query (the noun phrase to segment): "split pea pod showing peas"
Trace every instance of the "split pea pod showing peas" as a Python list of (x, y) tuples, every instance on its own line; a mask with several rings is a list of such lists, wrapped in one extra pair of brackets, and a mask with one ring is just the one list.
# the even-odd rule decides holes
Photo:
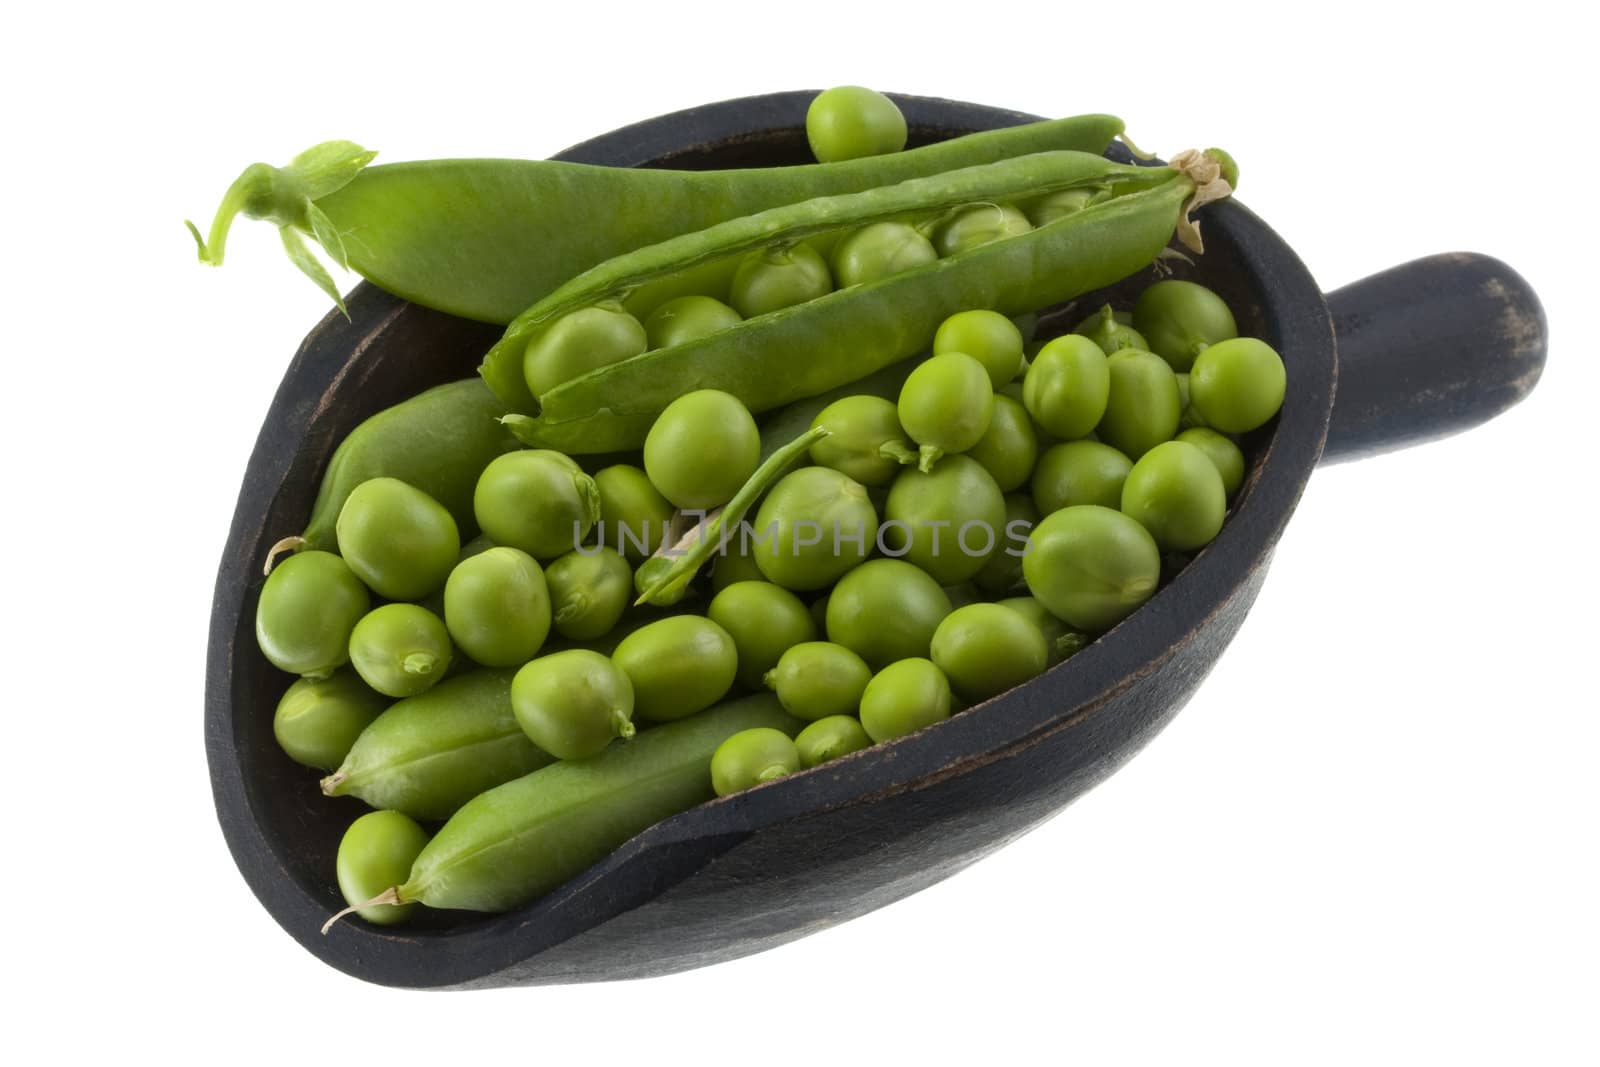
[[(1063, 149), (1102, 153), (1124, 124), (1108, 115), (1085, 115), (984, 132), (886, 156), (807, 166), (699, 172), (598, 166), (558, 161), (460, 159), (367, 166), (375, 154), (347, 141), (317, 145), (281, 168), (254, 163), (229, 188), (204, 239), (191, 223), (203, 263), (221, 265), (232, 220), (240, 214), (279, 225), (290, 259), (343, 307), (336, 286), (304, 246), (309, 235), (341, 266), (346, 265), (381, 288), (416, 303), (472, 319), (503, 324), (570, 277), (604, 259), (733, 218), (819, 196), (835, 195), (1039, 152)], [(360, 234), (347, 245), (341, 235)]]
[[(926, 349), (940, 320), (975, 305), (1014, 314), (1049, 305), (1131, 275), (1155, 259), (1176, 230), (1193, 248), (1200, 242), (1187, 211), (1227, 193), (1214, 161), (1189, 152), (1170, 168), (1125, 167), (1085, 153), (1047, 153), (840, 198), (818, 200), (735, 221), (606, 262), (524, 313), (489, 354), (479, 372), (514, 413), (504, 420), (524, 443), (578, 453), (616, 451), (639, 446), (657, 415), (691, 382), (727, 391), (757, 413), (827, 390)], [(521, 374), (521, 358), (529, 341), (559, 316), (685, 266), (765, 245), (803, 240), (813, 234), (899, 216), (933, 220), (965, 204), (1084, 184), (1111, 189), (1117, 194), (1033, 231), (964, 250), (941, 260), (744, 321), (705, 338), (607, 365), (534, 397)], [(820, 335), (849, 337), (852, 343), (818, 351), (814, 339)]]
[(588, 759), (559, 762), (482, 793), (462, 807), (421, 851), (406, 880), (368, 903), (378, 906), (418, 902), (431, 907), (497, 912), (516, 907), (567, 881), (652, 825), (713, 798), (710, 759), (725, 739), (746, 729), (770, 727), (793, 737), (804, 725), (783, 712), (775, 696), (761, 695), (728, 702), (687, 719), (645, 731), (624, 745), (615, 745)]

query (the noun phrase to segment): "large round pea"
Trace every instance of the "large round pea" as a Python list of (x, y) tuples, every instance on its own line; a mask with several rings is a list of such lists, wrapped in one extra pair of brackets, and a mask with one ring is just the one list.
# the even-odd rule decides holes
[(811, 427), (827, 429), (831, 434), (811, 445), (809, 453), (813, 463), (837, 470), (865, 486), (886, 486), (906, 463), (914, 462), (916, 457), (900, 424), (896, 404), (884, 398), (870, 395), (844, 397), (828, 405), (813, 420)]
[(1012, 397), (996, 395), (988, 429), (967, 454), (985, 469), (1003, 492), (1010, 492), (1028, 482), (1038, 456), (1038, 441), (1033, 423), (1024, 405)]
[(734, 274), (730, 289), (730, 304), (746, 319), (817, 299), (833, 291), (833, 282), (827, 265), (816, 250), (804, 243), (786, 248), (775, 248), (752, 251), (742, 259)]
[(1255, 338), (1237, 338), (1218, 342), (1205, 349), (1195, 360), (1190, 377), (1191, 402), (1208, 426), (1225, 433), (1245, 433), (1263, 425), (1279, 412), (1283, 402), (1286, 388), (1286, 373), (1282, 359), (1272, 347)]
[(452, 659), (452, 647), (446, 625), (434, 614), (421, 606), (405, 603), (392, 603), (375, 608), (362, 617), (350, 634), (349, 655), (352, 665), (366, 683), (381, 694), (397, 698), (413, 696), (430, 688), (444, 677)]
[(815, 623), (807, 606), (790, 591), (769, 582), (741, 582), (726, 587), (713, 598), (707, 609), (707, 616), (729, 634), (735, 644), (738, 660), (738, 681), (750, 689), (761, 688), (766, 673), (773, 669), (787, 650), (802, 643), (813, 641), (817, 634)]
[(513, 678), (510, 693), (513, 712), (524, 732), (536, 746), (559, 759), (582, 759), (600, 752), (615, 739), (633, 737), (634, 692), (628, 676), (603, 654), (585, 649), (573, 649), (550, 654), (526, 663)]
[(536, 335), (525, 351), (523, 365), (524, 376), (529, 389), (535, 397), (591, 371), (641, 354), (649, 347), (645, 328), (618, 304), (603, 304), (574, 311), (564, 316)]
[(864, 226), (844, 236), (834, 248), (830, 257), (833, 278), (839, 288), (868, 283), (936, 261), (938, 257), (931, 242), (915, 228), (903, 222), (884, 221)]
[(643, 452), (644, 468), (651, 483), (677, 508), (699, 510), (715, 508), (727, 503), (755, 471), (760, 461), (760, 436), (753, 416), (735, 396), (718, 390), (706, 389), (690, 392), (673, 401), (660, 413), (647, 435)]
[(594, 480), (565, 455), (551, 450), (520, 450), (501, 455), (490, 463), (478, 480), (474, 494), (474, 514), (481, 528), (496, 544), (517, 548), (539, 560), (552, 559), (580, 546), (600, 517), (600, 499)]
[(1022, 560), (1032, 528), (1039, 520), (1040, 514), (1029, 495), (1016, 493), (1005, 496), (1006, 518), (1003, 532), (983, 566), (973, 577), (972, 581), (979, 591), (991, 596), (999, 596), (1022, 586)]
[(817, 590), (830, 585), (867, 557), (877, 535), (878, 516), (865, 488), (847, 476), (828, 467), (807, 467), (789, 473), (770, 491), (757, 512), (752, 536), (752, 554), (766, 580), (795, 591)]
[(658, 549), (665, 537), (674, 513), (672, 505), (649, 480), (646, 472), (635, 466), (620, 464), (601, 469), (593, 477), (600, 500), (600, 542), (620, 552), (632, 564), (636, 565)]
[(633, 685), (636, 716), (653, 721), (677, 720), (712, 705), (730, 690), (738, 669), (738, 653), (732, 637), (715, 622), (697, 615), (671, 616), (646, 625), (623, 638), (613, 653), (613, 660)]
[(953, 609), (948, 595), (937, 581), (917, 566), (899, 559), (875, 559), (864, 563), (842, 578), (829, 596), (826, 611), (826, 631), (830, 641), (847, 647), (875, 669), (897, 660), (928, 655), (932, 636), (940, 621)]
[(1173, 440), (1155, 446), (1134, 464), (1123, 487), (1121, 510), (1142, 523), (1162, 550), (1184, 552), (1196, 550), (1208, 543), (1219, 533), (1226, 513), (1226, 495), (1221, 475), (1206, 453), (1190, 443)]
[(738, 312), (721, 301), (707, 295), (691, 294), (666, 301), (647, 316), (644, 325), (649, 347), (653, 349), (671, 347), (706, 337), (735, 325), (742, 320)]
[(969, 354), (948, 352), (927, 359), (910, 373), (900, 391), (897, 406), (899, 421), (909, 435), (920, 447), (920, 464), (926, 471), (943, 455), (962, 453), (976, 445), (988, 427), (994, 408), (993, 387), (985, 366)]
[(1226, 304), (1210, 289), (1189, 281), (1170, 279), (1150, 285), (1137, 298), (1133, 313), (1133, 325), (1148, 341), (1148, 349), (1166, 360), (1176, 372), (1188, 371), (1199, 354), (1209, 346), (1238, 336), (1235, 319)]
[(569, 552), (553, 561), (545, 568), (545, 580), (548, 588), (554, 628), (566, 639), (577, 641), (595, 640), (610, 632), (618, 623), (633, 596), (633, 573), (626, 560), (612, 547)]
[(842, 645), (826, 641), (809, 641), (793, 645), (785, 651), (765, 677), (765, 684), (775, 692), (786, 711), (799, 718), (813, 721), (836, 715), (852, 714), (857, 710), (861, 695), (871, 676), (871, 670), (861, 657)]
[(802, 730), (794, 740), (800, 756), (802, 767), (808, 769), (871, 746), (872, 740), (860, 723), (852, 714), (838, 714), (816, 720)]
[(1023, 386), (1023, 402), (1030, 415), (1045, 431), (1059, 438), (1070, 440), (1083, 437), (1092, 431), (1104, 416), (1110, 387), (1110, 374), (1106, 355), (1096, 343), (1086, 337), (1070, 334), (1048, 341), (1035, 356), (1025, 375)]
[(1122, 487), (1133, 462), (1111, 446), (1095, 441), (1080, 440), (1061, 443), (1046, 450), (1038, 460), (1030, 482), (1033, 501), (1041, 515), (1048, 515), (1065, 507), (1089, 504), (1116, 509), (1121, 507)]
[(389, 600), (419, 600), (436, 591), (444, 582), (461, 551), (457, 525), (449, 512), (429, 495), (398, 479), (383, 477), (364, 481), (353, 489), (340, 510), (335, 527), (340, 555), (370, 589)]
[(1154, 595), (1160, 578), (1160, 549), (1141, 523), (1120, 512), (1095, 505), (1079, 505), (1056, 511), (1036, 526), (1022, 567), (1030, 593), (1056, 616), (1078, 630), (1096, 633), (1109, 629)]
[(1125, 348), (1107, 359), (1110, 381), (1105, 413), (1096, 428), (1096, 434), (1103, 441), (1135, 460), (1157, 444), (1171, 439), (1178, 432), (1181, 410), (1176, 375), (1165, 361), (1152, 353)]
[(943, 223), (935, 232), (934, 243), (940, 257), (949, 257), (990, 243), (1030, 232), (1033, 228), (1025, 215), (1014, 206), (1007, 204), (978, 204), (963, 209)]
[(984, 700), (1035, 677), (1048, 666), (1049, 651), (1044, 634), (1018, 612), (999, 604), (975, 603), (956, 609), (941, 622), (931, 641), (931, 659), (945, 674), (956, 693), (971, 702)]
[(884, 667), (869, 682), (862, 696), (859, 719), (866, 733), (877, 743), (908, 735), (924, 727), (950, 717), (952, 705), (952, 695), (949, 682), (942, 670), (930, 660), (918, 657), (899, 660)]
[(794, 773), (801, 769), (800, 755), (793, 739), (781, 731), (770, 727), (755, 727), (732, 734), (713, 753), (710, 766), (713, 789), (718, 796), (727, 796)]
[(993, 388), (997, 390), (1015, 378), (1022, 371), (1024, 342), (1021, 331), (1013, 321), (995, 311), (984, 309), (975, 309), (957, 313), (945, 319), (936, 331), (932, 351), (936, 355), (952, 352), (960, 352), (977, 359), (987, 370)]
[[(385, 810), (367, 813), (354, 821), (342, 837), (336, 855), (336, 877), (342, 895), (348, 905), (355, 906), (375, 898), (386, 891), (407, 882), (413, 864), (428, 842), (429, 836), (413, 819), (398, 811)], [(416, 904), (380, 905), (356, 910), (360, 917), (374, 924), (393, 925), (405, 922), (416, 909)]]
[(819, 162), (828, 163), (897, 152), (905, 147), (908, 134), (906, 120), (897, 105), (885, 95), (862, 86), (846, 85), (825, 90), (813, 99), (807, 110), (806, 125), (807, 138), (814, 156)]
[(548, 636), (552, 619), (550, 600), (544, 573), (532, 557), (518, 549), (502, 546), (492, 548), (462, 561), (451, 572), (444, 591), (444, 619), (453, 642), (474, 661), (487, 667), (516, 667), (533, 658)]
[(1242, 486), (1245, 472), (1245, 461), (1241, 450), (1230, 438), (1212, 429), (1204, 427), (1196, 427), (1182, 431), (1175, 439), (1193, 445), (1206, 454), (1221, 475), (1226, 496), (1230, 501)]
[(276, 707), (273, 722), (274, 735), (281, 748), (298, 764), (325, 770), (333, 770), (341, 764), (359, 735), (390, 702), (370, 688), (352, 670), (339, 670), (325, 679), (300, 679), (291, 685)]
[(258, 599), (255, 628), (258, 645), (268, 660), (279, 669), (309, 677), (325, 677), (348, 661), (350, 633), (371, 605), (368, 590), (344, 560), (332, 553), (313, 550), (296, 553), (278, 563), (264, 583)]
[(991, 475), (975, 460), (967, 456), (948, 456), (929, 472), (907, 468), (895, 481), (889, 492), (880, 539), (885, 555), (901, 557), (925, 571), (944, 587), (965, 582), (979, 572), (1005, 534), (1006, 512), (1004, 496)]
[(1131, 324), (1131, 313), (1114, 311), (1110, 304), (1106, 304), (1098, 311), (1079, 323), (1071, 332), (1075, 334), (1085, 336), (1096, 342), (1108, 356), (1124, 348), (1149, 350), (1146, 340)]

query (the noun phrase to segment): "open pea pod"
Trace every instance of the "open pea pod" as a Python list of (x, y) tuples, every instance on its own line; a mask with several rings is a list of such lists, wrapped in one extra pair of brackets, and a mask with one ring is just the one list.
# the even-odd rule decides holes
[[(1013, 315), (1056, 303), (1129, 276), (1156, 259), (1175, 233), (1198, 252), (1199, 234), (1188, 212), (1231, 191), (1218, 158), (1186, 152), (1167, 167), (1128, 167), (1083, 152), (1041, 154), (842, 197), (820, 199), (733, 221), (604, 263), (569, 283), (519, 317), (479, 370), (492, 389), (514, 413), (503, 421), (527, 444), (581, 454), (637, 448), (659, 411), (687, 389), (718, 388), (736, 396), (756, 413), (845, 384), (927, 348), (939, 321), (961, 310), (982, 306)], [(522, 354), (541, 328), (568, 312), (625, 295), (628, 289), (685, 267), (889, 219), (930, 223), (971, 204), (1023, 201), (1067, 189), (1094, 189), (1082, 208), (1028, 232), (994, 241), (912, 269), (749, 319), (695, 341), (655, 350), (586, 373), (533, 398), (521, 375)]]

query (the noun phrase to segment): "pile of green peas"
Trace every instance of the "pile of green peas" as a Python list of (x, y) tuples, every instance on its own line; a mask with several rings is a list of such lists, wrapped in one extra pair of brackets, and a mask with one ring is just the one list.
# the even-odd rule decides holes
[[(273, 729), (285, 753), (304, 765), (334, 772), (389, 714), (457, 675), (503, 671), (510, 682), (474, 690), (499, 695), (471, 726), (440, 724), (438, 745), (470, 746), (515, 730), (533, 747), (473, 784), (485, 790), (549, 761), (603, 761), (642, 731), (697, 715), (741, 692), (773, 692), (795, 729), (765, 726), (734, 732), (707, 754), (710, 789), (724, 796), (914, 733), (1038, 676), (1141, 607), (1183, 560), (1216, 538), (1247, 474), (1240, 438), (1270, 422), (1285, 398), (1285, 365), (1265, 341), (1241, 336), (1227, 304), (1201, 284), (1167, 279), (1148, 286), (1129, 309), (1101, 308), (1064, 336), (1034, 340), (1035, 319), (975, 308), (947, 318), (898, 388), (843, 396), (820, 409), (790, 469), (771, 469), (757, 421), (736, 397), (711, 387), (687, 390), (655, 419), (641, 451), (598, 466), (549, 449), (521, 449), (495, 457), (479, 474), (471, 501), (478, 536), (464, 542), (452, 513), (418, 488), (390, 477), (358, 484), (337, 515), (337, 552), (306, 549), (279, 562), (261, 589), (255, 625), (259, 646), (273, 665), (298, 677), (278, 705)], [(597, 366), (694, 339), (741, 321), (1029, 228), (1029, 215), (1011, 204), (959, 212), (931, 232), (883, 222), (837, 237), (826, 255), (807, 243), (741, 260), (725, 294), (691, 293), (666, 301), (641, 322), (618, 304), (574, 311), (530, 343), (523, 368), (534, 395)], [(404, 882), (441, 812), (399, 804), (356, 819), (339, 848), (337, 879), (345, 899), (372, 923), (402, 922), (413, 905), (362, 906)], [(881, 107), (888, 99), (851, 88), (818, 97), (807, 126), (819, 160), (898, 150), (906, 136)], [(734, 501), (748, 501), (753, 521), (729, 512), (705, 581), (691, 571), (682, 596), (652, 602), (640, 572), (672, 561)], [(427, 725), (407, 743), (428, 756)], [(1036, 214), (1073, 210), (1054, 202), (1026, 206)]]

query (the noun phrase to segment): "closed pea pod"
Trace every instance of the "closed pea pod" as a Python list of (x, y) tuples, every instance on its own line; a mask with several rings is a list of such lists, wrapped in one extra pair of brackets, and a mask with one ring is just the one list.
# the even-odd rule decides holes
[(267, 578), (258, 599), (255, 628), (258, 645), (269, 661), (280, 669), (309, 677), (325, 677), (349, 660), (350, 635), (371, 604), (367, 589), (343, 560), (329, 552), (313, 550), (299, 553), (281, 562)]

